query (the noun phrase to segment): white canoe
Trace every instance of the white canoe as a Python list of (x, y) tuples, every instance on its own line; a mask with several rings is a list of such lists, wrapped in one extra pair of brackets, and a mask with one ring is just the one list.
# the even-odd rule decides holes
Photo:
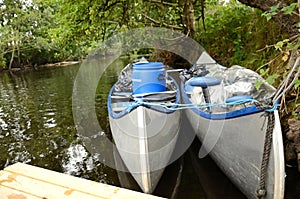
[(111, 89), (108, 100), (109, 120), (113, 139), (117, 149), (126, 167), (142, 190), (144, 193), (152, 193), (157, 185), (161, 177), (166, 166), (168, 165), (176, 143), (179, 131), (180, 123), (180, 111), (172, 111), (165, 109), (165, 108), (142, 104), (138, 104), (136, 100), (140, 100), (153, 103), (170, 102), (178, 103), (180, 99), (179, 87), (175, 81), (170, 77), (168, 77), (167, 82), (168, 89), (166, 92), (154, 93), (149, 93), (142, 96), (131, 96), (130, 93), (119, 93), (115, 91), (114, 87)]
[[(196, 108), (186, 109), (185, 112), (192, 127), (202, 144), (199, 154), (200, 158), (208, 154), (213, 158), (216, 163), (229, 178), (248, 198), (253, 199), (258, 198), (257, 194), (257, 190), (261, 189), (260, 185), (261, 181), (261, 168), (264, 151), (265, 137), (267, 127), (268, 119), (264, 111), (252, 103), (239, 105), (233, 105), (229, 107), (226, 105), (200, 109)], [(268, 114), (273, 114), (275, 118), (274, 125), (272, 132), (273, 138), (271, 144), (271, 149), (265, 174), (265, 187), (266, 195), (261, 198), (270, 199), (280, 199), (284, 198), (284, 185), (285, 181), (284, 158), (284, 152), (281, 128), (278, 111), (276, 110)], [(197, 88), (201, 83), (197, 82), (187, 86), (189, 79), (193, 79), (198, 82), (195, 76), (191, 75), (186, 76), (182, 75), (181, 90), (184, 103), (189, 104), (204, 104), (208, 102), (204, 97), (204, 90), (209, 89), (209, 82), (203, 89)], [(218, 100), (223, 99), (222, 92), (230, 96), (234, 92), (238, 93), (236, 86), (241, 84), (236, 82), (232, 83), (235, 85), (227, 88), (225, 84), (231, 81), (231, 79), (221, 80), (222, 86), (215, 91), (209, 90), (208, 94), (213, 104), (218, 102), (212, 97), (217, 96)], [(207, 59), (209, 57), (204, 51), (204, 55), (205, 60), (197, 60), (204, 68), (207, 62), (210, 69), (204, 73), (204, 77), (213, 70), (213, 67), (220, 67), (211, 58)], [(224, 71), (214, 74), (220, 79), (223, 74), (230, 78), (232, 74), (225, 73), (227, 69), (221, 67)], [(241, 79), (246, 78), (244, 83), (247, 83), (247, 78), (252, 77), (251, 71), (249, 76), (239, 77), (235, 79)], [(263, 89), (269, 87), (269, 85), (264, 85)], [(248, 90), (252, 92), (255, 92), (253, 88)], [(254, 93), (253, 96), (259, 96)]]

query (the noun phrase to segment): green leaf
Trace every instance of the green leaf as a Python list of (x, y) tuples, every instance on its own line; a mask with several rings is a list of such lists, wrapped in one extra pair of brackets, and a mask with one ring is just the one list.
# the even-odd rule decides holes
[(300, 85), (300, 80), (298, 79), (296, 80), (295, 80), (294, 84), (294, 88), (297, 89)]
[(274, 81), (280, 76), (278, 74), (274, 74), (272, 75), (268, 77), (267, 77), (266, 81), (271, 85), (272, 85), (276, 82)]
[(262, 16), (264, 16), (268, 22), (272, 17), (273, 15), (272, 14), (268, 12), (264, 12), (263, 14), (262, 12)]
[(283, 13), (288, 15), (293, 14), (291, 13), (295, 10), (294, 9), (298, 7), (298, 4), (297, 3), (293, 3), (288, 6), (284, 7), (281, 9), (283, 12)]
[(263, 83), (263, 81), (258, 81), (258, 80), (254, 82), (254, 87), (255, 85), (256, 90), (259, 90), (261, 86)]
[(285, 44), (289, 42), (289, 39), (284, 39), (284, 40), (277, 42), (274, 46), (277, 51), (278, 49), (283, 47)]
[(269, 21), (273, 16), (277, 14), (277, 9), (278, 9), (280, 4), (278, 4), (276, 5), (271, 7), (269, 11), (262, 13), (262, 16), (266, 17), (266, 20)]
[(262, 77), (266, 75), (269, 71), (269, 68), (265, 69), (267, 70), (261, 69), (259, 71), (260, 76), (262, 76)]
[(278, 9), (280, 4), (279, 3), (276, 5), (271, 7), (269, 12), (272, 13), (273, 13)]

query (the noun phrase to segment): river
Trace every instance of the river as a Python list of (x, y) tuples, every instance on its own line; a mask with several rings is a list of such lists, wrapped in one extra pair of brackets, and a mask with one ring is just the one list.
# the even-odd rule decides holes
[[(72, 108), (72, 95), (74, 82), (80, 65), (71, 65), (62, 67), (40, 67), (23, 71), (0, 73), (0, 170), (16, 162), (21, 162), (72, 175), (92, 180), (117, 186), (121, 186), (117, 171), (103, 164), (96, 156), (89, 153), (79, 138), (73, 119)], [(196, 139), (191, 147), (181, 158), (181, 168), (179, 181), (175, 183), (176, 193), (173, 198), (237, 198), (241, 199), (245, 198), (217, 167), (209, 157), (200, 160), (195, 157), (200, 145)], [(99, 82), (96, 95), (95, 104), (98, 120), (105, 134), (110, 134), (106, 106), (107, 95), (112, 84), (116, 81), (118, 73), (125, 64), (123, 60), (119, 60), (114, 63), (114, 67), (109, 67)], [(287, 176), (286, 198), (300, 198), (300, 175), (292, 169), (287, 167)], [(158, 189), (155, 194), (161, 196), (168, 197), (168, 186), (170, 179), (175, 180), (172, 165), (166, 171)]]

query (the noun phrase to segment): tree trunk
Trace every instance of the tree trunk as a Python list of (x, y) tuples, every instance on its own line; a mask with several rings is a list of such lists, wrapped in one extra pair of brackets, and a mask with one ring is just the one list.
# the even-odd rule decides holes
[(298, 34), (298, 30), (296, 26), (296, 25), (299, 21), (299, 17), (297, 15), (293, 14), (289, 15), (285, 15), (281, 10), (285, 6), (289, 5), (288, 0), (263, 0), (265, 1), (259, 0), (237, 0), (240, 2), (251, 7), (260, 9), (261, 10), (265, 12), (270, 10), (271, 7), (280, 4), (276, 15), (272, 17), (273, 20), (277, 22), (281, 26), (281, 30), (287, 33), (291, 36)]
[(11, 70), (14, 57), (15, 47), (13, 44), (13, 48), (11, 57), (9, 65), (9, 70)]
[(23, 68), (24, 70), (24, 65), (21, 65), (21, 61), (20, 50), (20, 46), (19, 44), (17, 48), (18, 54), (18, 63), (19, 67)]
[(195, 29), (195, 24), (194, 7), (194, 0), (181, 0), (180, 4), (183, 4), (183, 9), (184, 7), (183, 14), (183, 24), (185, 25), (185, 29), (184, 33), (188, 35), (189, 37), (193, 38), (194, 35), (196, 30)]

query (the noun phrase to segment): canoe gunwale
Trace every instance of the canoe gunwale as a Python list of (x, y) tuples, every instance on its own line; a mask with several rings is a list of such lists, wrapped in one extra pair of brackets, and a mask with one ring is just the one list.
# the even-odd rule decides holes
[[(243, 108), (234, 111), (223, 113), (211, 113), (203, 111), (200, 109), (195, 108), (191, 108), (191, 110), (201, 117), (212, 120), (219, 120), (230, 119), (247, 115), (258, 113), (265, 111), (265, 110), (259, 108), (255, 105)], [(184, 103), (188, 104), (192, 104), (192, 103), (189, 99), (189, 98), (186, 92), (185, 91), (185, 81), (183, 80), (181, 80), (181, 93)]]
[(275, 125), (273, 131), (273, 148), (274, 154), (278, 154), (278, 156), (274, 156), (274, 167), (275, 172), (274, 177), (274, 199), (280, 199), (284, 198), (285, 180), (285, 170), (284, 153), (283, 140), (281, 130), (280, 120), (279, 115), (277, 110), (276, 109), (274, 113), (275, 117)]

